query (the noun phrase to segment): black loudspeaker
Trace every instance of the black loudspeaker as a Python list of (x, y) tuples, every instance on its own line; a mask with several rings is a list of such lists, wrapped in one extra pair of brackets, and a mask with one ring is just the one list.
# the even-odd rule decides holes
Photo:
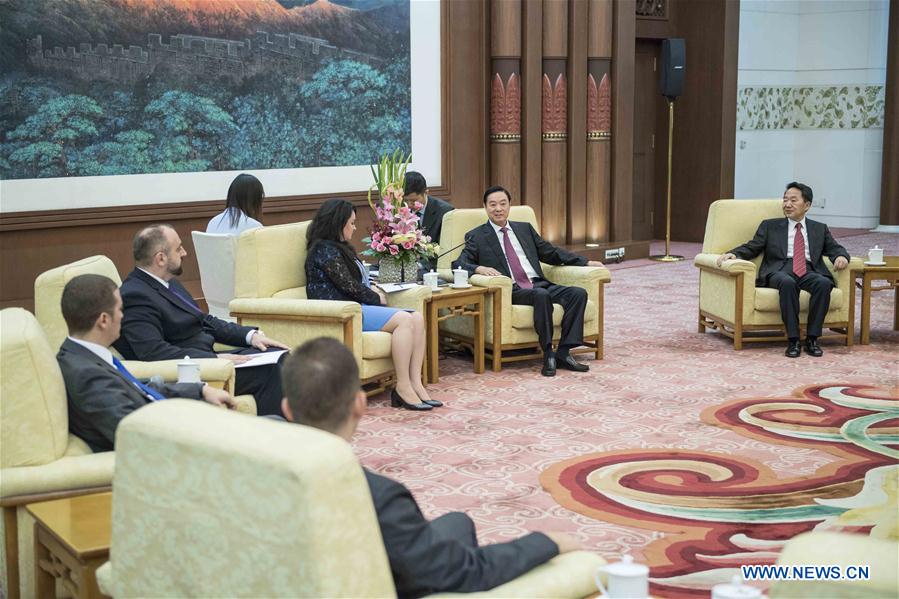
[(661, 50), (660, 87), (662, 95), (672, 99), (682, 95), (685, 72), (685, 40), (680, 38), (663, 39)]

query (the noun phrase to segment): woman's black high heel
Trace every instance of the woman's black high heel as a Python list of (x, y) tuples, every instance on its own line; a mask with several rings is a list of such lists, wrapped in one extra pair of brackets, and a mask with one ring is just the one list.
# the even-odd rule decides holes
[(433, 407), (441, 407), (444, 405), (442, 401), (430, 399), (424, 399), (426, 400), (422, 400), (422, 402)]
[(408, 410), (419, 411), (424, 411), (431, 410), (432, 406), (426, 403), (411, 404), (403, 400), (395, 388), (391, 392), (391, 407), (400, 407)]

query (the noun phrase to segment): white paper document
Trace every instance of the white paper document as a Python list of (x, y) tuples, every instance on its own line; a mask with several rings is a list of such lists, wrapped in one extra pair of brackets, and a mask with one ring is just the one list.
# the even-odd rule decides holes
[(418, 286), (418, 283), (379, 283), (378, 287), (386, 293), (392, 293), (400, 291), (405, 290)]
[(241, 363), (235, 364), (235, 369), (260, 366), (274, 364), (276, 364), (283, 354), (289, 350), (281, 350), (279, 351), (275, 351), (256, 354), (252, 359)]

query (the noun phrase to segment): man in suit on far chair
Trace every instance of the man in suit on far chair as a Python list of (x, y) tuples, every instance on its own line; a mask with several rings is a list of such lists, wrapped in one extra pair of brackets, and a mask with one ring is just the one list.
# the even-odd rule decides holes
[[(224, 358), (238, 364), (251, 360), (253, 354), (273, 349), (288, 349), (283, 343), (267, 338), (260, 330), (225, 321), (202, 311), (176, 277), (182, 273), (182, 260), (187, 254), (176, 231), (170, 225), (159, 224), (146, 227), (138, 232), (133, 241), (133, 254), (136, 268), (125, 278), (121, 288), (124, 310), (122, 335), (114, 346), (125, 358), (147, 361), (178, 359), (188, 356), (192, 358)], [(235, 389), (236, 395), (251, 394), (256, 400), (258, 416), (279, 415), (281, 394), (279, 364), (236, 369)], [(213, 346), (215, 342), (239, 347), (234, 350), (216, 353)]]
[[(430, 196), (425, 178), (419, 172), (410, 171), (405, 174), (404, 195), (404, 200), (413, 211), (416, 201), (422, 205), (418, 213), (420, 220), (420, 227), (424, 235), (429, 236), (434, 243), (439, 243), (443, 216), (454, 208), (450, 203), (435, 197)], [(426, 272), (436, 268), (437, 259), (433, 258), (422, 263), (422, 266)]]
[[(450, 512), (430, 521), (425, 518), (410, 491), (401, 483), (362, 468), (372, 497), (398, 598), (410, 598), (439, 593), (475, 593), (485, 591), (516, 578), (559, 554), (580, 549), (577, 541), (563, 533), (534, 532), (510, 541), (489, 545), (478, 545), (474, 521), (463, 512)], [(366, 396), (361, 387), (356, 360), (344, 344), (332, 338), (317, 338), (295, 349), (285, 361), (283, 369), (283, 411), (289, 421), (326, 431), (350, 441), (366, 409)]]
[[(489, 221), (465, 234), (465, 248), (453, 266), (462, 268), (473, 274), (510, 277), (513, 281), (512, 304), (533, 306), (534, 324), (544, 356), (544, 363), (541, 372), (544, 376), (555, 376), (557, 367), (584, 373), (589, 367), (576, 361), (570, 353), (571, 349), (583, 343), (584, 312), (587, 302), (587, 292), (582, 288), (557, 285), (545, 279), (540, 265), (541, 261), (551, 265), (604, 266), (598, 261), (589, 261), (585, 258), (556, 247), (542, 239), (529, 223), (508, 221), (512, 198), (506, 189), (496, 186), (486, 190), (483, 199)], [(554, 304), (560, 304), (564, 309), (560, 339), (556, 352), (552, 349)]]
[(234, 400), (226, 391), (201, 383), (170, 384), (138, 381), (108, 349), (119, 336), (123, 314), (121, 295), (114, 281), (102, 275), (86, 274), (77, 276), (67, 283), (62, 293), (61, 308), (69, 334), (60, 347), (57, 358), (64, 380), (68, 403), (68, 416), (70, 432), (83, 440), (96, 452), (113, 450), (117, 426), (122, 419), (132, 412), (154, 401), (172, 397), (204, 400), (211, 404), (234, 407)]
[(739, 259), (750, 260), (763, 253), (763, 257), (756, 283), (757, 287), (777, 288), (779, 292), (781, 315), (788, 335), (787, 357), (796, 358), (800, 356), (799, 295), (801, 289), (810, 293), (810, 298), (805, 350), (810, 356), (819, 357), (824, 354), (818, 343), (830, 302), (831, 291), (836, 284), (823, 259), (825, 255), (831, 260), (835, 270), (842, 270), (848, 265), (850, 257), (847, 251), (834, 240), (826, 224), (805, 218), (812, 205), (813, 191), (809, 186), (796, 182), (787, 183), (783, 198), (784, 218), (763, 220), (752, 240), (719, 256), (717, 262), (719, 266), (726, 260)]

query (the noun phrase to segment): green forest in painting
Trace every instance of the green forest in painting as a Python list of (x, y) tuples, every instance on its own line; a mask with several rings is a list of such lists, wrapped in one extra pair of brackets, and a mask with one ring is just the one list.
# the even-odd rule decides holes
[[(159, 0), (140, 5), (141, 14), (130, 14), (144, 25), (90, 34), (89, 45), (70, 31), (56, 35), (32, 7), (34, 19), (21, 21), (0, 36), (5, 61), (16, 59), (21, 68), (5, 69), (0, 77), (0, 178), (8, 179), (220, 170), (291, 168), (369, 164), (382, 152), (411, 146), (408, 0), (287, 2), (274, 3), (276, 13), (255, 15), (242, 25), (224, 15), (201, 15), (191, 20), (170, 11), (165, 17), (148, 11), (174, 6), (174, 0)], [(230, 61), (208, 60), (205, 67), (183, 62), (159, 62), (151, 69), (115, 72), (84, 60), (110, 51), (111, 41), (137, 42), (138, 46), (117, 50), (115, 55), (152, 56), (153, 39), (147, 42), (148, 33), (204, 35), (201, 48), (246, 38), (246, 56)], [(309, 51), (302, 71), (291, 63), (292, 55), (277, 54), (278, 63), (260, 54), (259, 43), (248, 40), (260, 26), (271, 32), (318, 40), (315, 56)], [(43, 44), (43, 48), (62, 46), (56, 61), (44, 61), (40, 52), (11, 48), (10, 44)], [(131, 0), (96, 0), (114, 10), (135, 10)], [(221, 70), (235, 64), (244, 69), (239, 76)], [(314, 9), (331, 19), (308, 17)], [(290, 13), (307, 9), (302, 21)], [(84, 75), (88, 68), (97, 68), (98, 76)], [(328, 57), (324, 41), (336, 48)], [(71, 2), (70, 10), (84, 9)], [(391, 33), (384, 40), (385, 26)]]

